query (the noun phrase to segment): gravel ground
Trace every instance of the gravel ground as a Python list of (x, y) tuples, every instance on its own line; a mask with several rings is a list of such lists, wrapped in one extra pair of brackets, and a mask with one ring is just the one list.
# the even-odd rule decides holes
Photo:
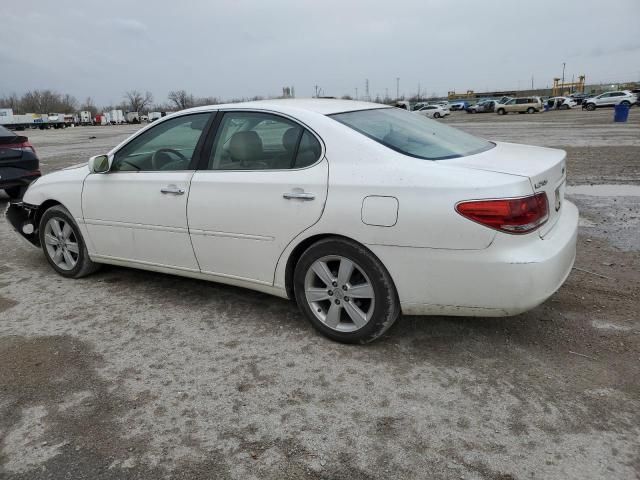
[[(582, 214), (576, 268), (558, 294), (529, 313), (506, 319), (404, 317), (379, 342), (363, 347), (336, 344), (316, 334), (291, 302), (238, 288), (110, 266), (83, 280), (65, 280), (49, 268), (40, 252), (23, 244), (4, 221), (0, 227), (0, 478), (15, 479), (423, 479), (640, 479), (640, 197), (616, 195), (615, 188), (610, 196), (574, 195)], [(640, 109), (633, 109), (627, 125), (612, 124), (612, 110), (555, 112), (533, 115), (454, 114), (444, 122), (488, 138), (564, 148), (569, 154), (569, 184), (640, 184)], [(28, 132), (47, 172), (85, 160), (91, 155), (104, 152), (137, 129), (131, 125)]]

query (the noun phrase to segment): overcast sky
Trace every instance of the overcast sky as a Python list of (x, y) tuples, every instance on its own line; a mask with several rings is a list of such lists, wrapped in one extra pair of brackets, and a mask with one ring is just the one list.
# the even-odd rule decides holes
[(640, 80), (640, 0), (415, 0), (200, 0), (83, 0), (21, 0), (17, 2), (0, 1), (0, 96), (38, 88), (50, 88), (76, 96), (80, 101), (91, 95), (99, 105), (118, 103), (127, 89), (151, 90), (157, 102), (165, 102), (168, 90), (185, 89), (197, 96), (240, 97), (279, 95), (286, 84), (295, 86), (297, 96), (311, 96), (318, 84), (325, 95), (364, 94), (365, 79), (369, 79), (370, 95), (395, 95), (396, 77), (400, 77), (400, 94), (413, 95), (419, 90), (445, 95), (447, 91), (527, 88), (533, 76), (535, 87), (550, 86), (553, 77), (562, 75), (562, 62), (566, 62), (566, 78), (585, 73), (588, 83)]

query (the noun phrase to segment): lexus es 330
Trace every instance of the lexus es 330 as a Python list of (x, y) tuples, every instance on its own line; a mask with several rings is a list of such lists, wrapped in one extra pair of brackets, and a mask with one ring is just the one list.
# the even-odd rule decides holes
[(50, 265), (62, 276), (76, 278), (89, 274), (103, 263), (170, 273), (241, 286), (295, 300), (315, 328), (334, 340), (359, 343), (376, 339), (402, 315), (511, 316), (531, 309), (552, 295), (569, 275), (575, 258), (578, 215), (576, 207), (564, 199), (566, 178), (565, 151), (488, 141), (401, 109), (370, 103), (324, 99), (268, 101), (201, 107), (175, 113), (145, 127), (106, 154), (92, 157), (87, 164), (45, 175), (29, 186), (21, 202), (11, 203), (6, 216), (20, 234), (42, 250)]

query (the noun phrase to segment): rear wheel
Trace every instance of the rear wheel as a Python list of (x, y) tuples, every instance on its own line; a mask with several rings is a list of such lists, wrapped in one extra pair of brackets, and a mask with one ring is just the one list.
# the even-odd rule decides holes
[(620, 104), (628, 107), (632, 104), (629, 101), (625, 100), (626, 101), (622, 101)]
[(99, 265), (90, 260), (84, 240), (79, 229), (70, 213), (60, 205), (56, 205), (45, 211), (40, 220), (39, 227), (39, 239), (46, 258), (55, 271), (64, 277), (73, 278), (79, 278), (90, 274), (98, 269)]
[(439, 112), (435, 112), (433, 115), (433, 117), (437, 119), (441, 117), (440, 113)]
[(298, 305), (315, 328), (329, 338), (344, 343), (368, 343), (382, 335), (398, 318), (400, 310), (398, 298), (391, 277), (378, 259), (364, 247), (352, 241), (334, 238), (322, 240), (311, 246), (301, 257), (296, 266), (294, 274), (294, 290)]
[(532, 107), (531, 107), (527, 108), (527, 109), (526, 113), (531, 114), (535, 113), (536, 110)]
[(594, 111), (596, 109), (596, 105), (592, 103), (588, 103), (586, 106), (586, 109), (589, 111)]
[(497, 110), (497, 112), (499, 115), (503, 115), (507, 113), (506, 112), (505, 109), (501, 108)]
[(569, 105), (564, 104), (563, 106), (562, 104), (560, 108), (564, 110), (569, 110), (570, 106), (569, 108)]

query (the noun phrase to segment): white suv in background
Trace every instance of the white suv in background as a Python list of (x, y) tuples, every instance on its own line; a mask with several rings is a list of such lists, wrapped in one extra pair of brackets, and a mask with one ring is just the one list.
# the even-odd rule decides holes
[(638, 99), (636, 95), (629, 91), (613, 91), (611, 92), (606, 92), (595, 97), (589, 98), (585, 100), (586, 108), (587, 110), (592, 111), (598, 107), (613, 106), (620, 104), (625, 104), (630, 106), (638, 101)]

